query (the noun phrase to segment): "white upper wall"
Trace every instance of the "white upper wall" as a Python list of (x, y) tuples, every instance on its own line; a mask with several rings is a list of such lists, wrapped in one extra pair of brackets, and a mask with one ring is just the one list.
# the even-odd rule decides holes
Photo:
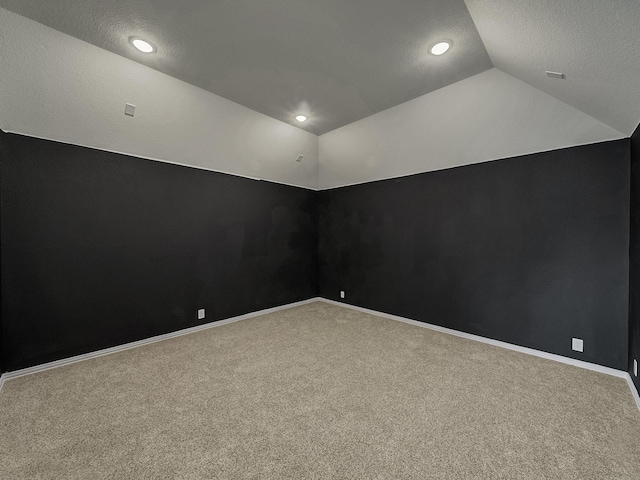
[[(0, 129), (11, 132), (206, 169), (311, 188), (317, 187), (318, 137), (302, 130), (266, 116), (112, 53), (76, 39), (0, 8)], [(125, 103), (135, 104), (137, 108), (135, 117), (124, 116)], [(306, 156), (300, 164), (295, 161), (299, 154)]]
[[(467, 6), (495, 67), (596, 118), (627, 135), (632, 135), (640, 119), (640, 0), (465, 0)], [(562, 81), (544, 76), (547, 70), (564, 73), (567, 77)]]
[(626, 136), (601, 122), (521, 81), (496, 69), (482, 73), (320, 136), (320, 152), (318, 186), (322, 189), (395, 177), (572, 146), (622, 138)]
[[(566, 147), (622, 138), (626, 136), (588, 115), (497, 69), (492, 69), (318, 137), (114, 54), (0, 8), (0, 128), (7, 131), (163, 161), (311, 188), (328, 188), (395, 177)], [(137, 105), (135, 118), (123, 115), (125, 103)], [(294, 161), (299, 154), (306, 156), (301, 164)]]

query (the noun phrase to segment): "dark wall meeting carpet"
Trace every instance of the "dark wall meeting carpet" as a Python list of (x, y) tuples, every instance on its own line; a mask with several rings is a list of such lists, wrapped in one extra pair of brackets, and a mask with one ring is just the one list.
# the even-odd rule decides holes
[(222, 326), (6, 382), (0, 398), (0, 478), (129, 479), (173, 478), (188, 479), (304, 478), (431, 479), (526, 479), (637, 480), (640, 476), (637, 450), (640, 437), (640, 416), (625, 380), (320, 302), (310, 304)]

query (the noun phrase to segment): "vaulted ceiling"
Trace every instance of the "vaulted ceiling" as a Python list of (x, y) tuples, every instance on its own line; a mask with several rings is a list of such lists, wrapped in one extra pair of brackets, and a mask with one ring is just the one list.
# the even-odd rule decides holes
[[(637, 0), (535, 0), (386, 0), (180, 0), (0, 0), (0, 6), (70, 35), (143, 64), (262, 113), (320, 135), (495, 67), (558, 99), (628, 136), (640, 120), (640, 4)], [(135, 35), (149, 40), (157, 46), (157, 53), (148, 56), (133, 50), (128, 39)], [(441, 39), (451, 40), (454, 46), (443, 56), (430, 55), (429, 47)], [(565, 73), (565, 80), (545, 77), (545, 70)], [(294, 118), (300, 112), (310, 117), (307, 123), (299, 124)]]
[[(551, 95), (629, 136), (637, 126), (640, 119), (640, 10), (640, 2), (636, 0), (616, 0), (612, 1), (592, 0), (466, 0), (467, 5), (495, 67)], [(566, 79), (559, 81), (545, 77), (545, 69), (566, 74)]]

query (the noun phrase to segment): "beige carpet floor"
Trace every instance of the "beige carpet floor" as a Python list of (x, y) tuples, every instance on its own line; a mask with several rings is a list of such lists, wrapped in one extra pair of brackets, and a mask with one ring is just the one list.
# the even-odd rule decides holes
[(5, 382), (0, 398), (0, 479), (290, 479), (340, 478), (363, 479), (640, 479), (640, 415), (624, 380), (318, 302)]

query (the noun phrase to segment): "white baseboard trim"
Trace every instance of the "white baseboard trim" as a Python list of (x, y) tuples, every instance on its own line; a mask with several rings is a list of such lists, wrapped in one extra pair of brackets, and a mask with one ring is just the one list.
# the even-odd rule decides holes
[(625, 379), (629, 386), (636, 404), (640, 411), (640, 398), (629, 373), (611, 368), (575, 359), (512, 344), (427, 323), (319, 297), (315, 297), (306, 300), (254, 312), (169, 333), (134, 342), (27, 368), (10, 372), (6, 372), (0, 376), (0, 392), (6, 380), (12, 379), (76, 363), (170, 339), (251, 318), (312, 303), (319, 301), (392, 320), (475, 341), (551, 360), (589, 370)]
[(296, 307), (319, 301), (319, 298), (315, 297), (310, 299), (254, 312), (189, 328), (109, 348), (39, 365), (19, 370), (4, 373), (0, 379), (0, 389), (5, 381), (16, 378), (41, 372), (52, 369), (119, 352), (190, 334), (263, 315)]
[(626, 379), (628, 383), (637, 405), (640, 411), (640, 399), (634, 385), (628, 372), (623, 371), (559, 355), (541, 351), (479, 336), (431, 324), (373, 310), (323, 298), (320, 298), (321, 301), (334, 305), (370, 314), (384, 318), (397, 321), (451, 335), (495, 346), (562, 363), (597, 372), (602, 373), (620, 378)]
[(628, 372), (626, 375), (626, 379), (633, 396), (637, 406), (640, 411), (640, 396), (634, 384), (630, 374)]

